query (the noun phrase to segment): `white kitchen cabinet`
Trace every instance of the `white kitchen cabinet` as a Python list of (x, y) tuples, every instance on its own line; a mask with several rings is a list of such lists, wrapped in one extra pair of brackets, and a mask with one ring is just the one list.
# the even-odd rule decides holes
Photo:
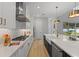
[(18, 51), (17, 57), (24, 57), (25, 56), (24, 52), (25, 52), (24, 48), (25, 44), (19, 48)]
[(0, 1), (0, 19), (2, 16), (2, 3)]
[(22, 48), (24, 47), (21, 47), (10, 56), (12, 57), (23, 57), (23, 55)]
[[(2, 24), (1, 24), (0, 25), (1, 28), (15, 28), (16, 22), (16, 3), (14, 2), (0, 2), (0, 8), (1, 6), (0, 11), (0, 18), (2, 18)], [(0, 20), (0, 24), (1, 22)]]
[(2, 3), (0, 3), (0, 27), (2, 24)]
[(19, 50), (15, 51), (10, 57), (17, 57), (18, 56), (18, 52)]
[(22, 46), (16, 51), (10, 56), (12, 57), (25, 57), (25, 45)]
[[(28, 50), (30, 50), (31, 46), (33, 41), (32, 36), (29, 38), (28, 46)], [(29, 53), (29, 52), (30, 51), (26, 52)]]
[(28, 46), (28, 42), (29, 41), (25, 42), (25, 44), (23, 48), (23, 56), (26, 57), (27, 55), (29, 44)]
[(29, 37), (25, 43), (24, 47), (23, 48), (24, 52), (24, 56), (27, 56), (30, 50), (32, 43), (33, 39), (32, 41), (32, 37)]
[(15, 53), (10, 56), (11, 57), (16, 57), (16, 53)]
[(22, 56), (25, 57), (27, 56), (29, 52), (33, 41), (32, 36), (31, 36), (27, 39), (26, 40), (26, 41), (22, 49)]
[(32, 44), (33, 38), (32, 40), (32, 36), (28, 37), (30, 38), (27, 38), (23, 45), (16, 51), (15, 50), (15, 54), (14, 52), (11, 57), (26, 57), (28, 54), (30, 50)]
[(28, 47), (28, 40), (22, 45), (24, 46), (21, 46), (18, 52), (18, 57), (26, 57), (27, 52), (28, 50), (27, 51)]
[(31, 44), (32, 41), (29, 37), (27, 45), (26, 57), (27, 56), (30, 50), (32, 43)]

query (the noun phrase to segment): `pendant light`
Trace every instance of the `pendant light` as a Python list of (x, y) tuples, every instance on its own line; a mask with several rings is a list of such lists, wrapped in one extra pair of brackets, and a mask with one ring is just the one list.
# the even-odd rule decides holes
[(60, 20), (57, 19), (58, 17), (57, 16), (57, 12), (58, 6), (56, 6), (56, 19), (54, 22), (56, 23), (60, 23)]
[(60, 22), (60, 20), (58, 18), (57, 14), (58, 6), (56, 6), (56, 18), (54, 22), (56, 23), (56, 29), (55, 28), (56, 34), (57, 39), (59, 36), (58, 26), (57, 26)]
[(77, 5), (75, 1), (75, 8), (75, 9), (70, 12), (69, 15), (70, 18), (79, 16), (79, 9), (77, 9), (77, 8), (76, 4)]

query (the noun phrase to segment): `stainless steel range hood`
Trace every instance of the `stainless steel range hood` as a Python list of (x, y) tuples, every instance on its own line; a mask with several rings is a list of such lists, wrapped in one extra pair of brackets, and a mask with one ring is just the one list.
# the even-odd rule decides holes
[(29, 22), (29, 20), (26, 16), (22, 14), (18, 14), (18, 16), (16, 18), (17, 21), (24, 22)]
[(27, 18), (25, 12), (26, 14), (26, 4), (23, 2), (16, 2), (16, 20), (22, 22), (29, 22), (29, 19)]

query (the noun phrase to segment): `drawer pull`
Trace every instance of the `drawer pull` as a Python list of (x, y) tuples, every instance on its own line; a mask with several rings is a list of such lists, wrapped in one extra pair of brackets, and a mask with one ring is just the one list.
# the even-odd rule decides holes
[(4, 19), (4, 25), (6, 25), (6, 19)]

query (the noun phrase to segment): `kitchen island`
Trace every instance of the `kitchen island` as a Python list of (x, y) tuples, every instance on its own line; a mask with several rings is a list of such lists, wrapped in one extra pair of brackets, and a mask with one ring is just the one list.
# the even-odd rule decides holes
[[(59, 36), (58, 39), (55, 35), (51, 34), (45, 34), (45, 35), (47, 39), (45, 40), (50, 41), (48, 42), (52, 45), (53, 42), (55, 45), (56, 46), (60, 49), (60, 52), (63, 51), (69, 55), (70, 56), (75, 57), (79, 57), (79, 41), (72, 41), (68, 39), (68, 36), (62, 35), (64, 36)], [(52, 49), (53, 51), (53, 46)], [(52, 53), (53, 55), (53, 52)]]
[(25, 41), (20, 41), (20, 44), (19, 45), (11, 46), (3, 46), (3, 44), (0, 45), (0, 57), (26, 57), (31, 47), (33, 39), (32, 40), (32, 35), (31, 35), (24, 40)]

